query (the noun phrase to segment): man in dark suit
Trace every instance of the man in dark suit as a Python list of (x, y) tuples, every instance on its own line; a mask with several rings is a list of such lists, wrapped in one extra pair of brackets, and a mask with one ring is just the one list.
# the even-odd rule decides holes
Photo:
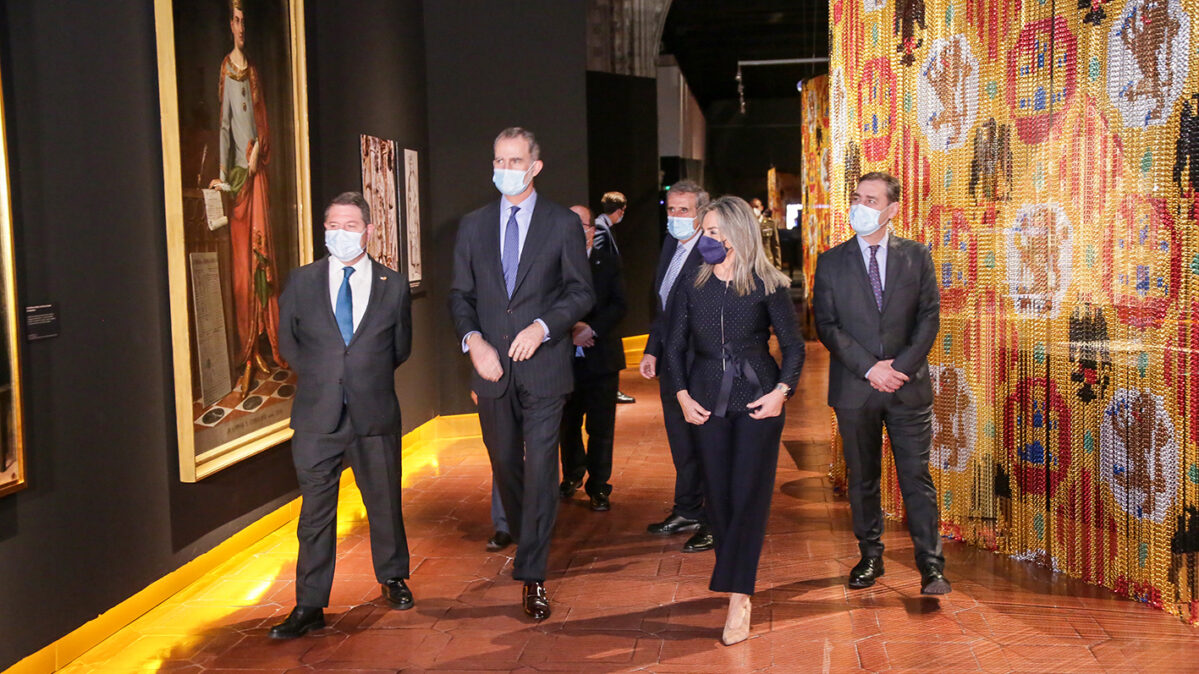
[[(585, 487), (592, 511), (610, 511), (611, 475), (619, 373), (625, 365), (622, 341), (615, 330), (628, 310), (621, 275), (621, 260), (612, 250), (595, 247), (596, 228), (591, 219), (591, 213), (584, 205), (570, 207), (579, 217), (586, 239), (593, 287), (596, 298), (594, 308), (572, 329), (572, 341), (575, 346), (573, 365), (575, 386), (565, 406), (561, 425), (562, 499), (569, 499), (582, 483), (584, 474), (589, 476)], [(585, 451), (581, 429), (585, 418), (588, 439)]]
[(660, 393), (664, 422), (676, 472), (674, 500), (672, 511), (663, 521), (650, 524), (647, 529), (650, 533), (664, 535), (691, 531), (695, 532), (683, 546), (683, 552), (698, 552), (713, 549), (714, 542), (704, 516), (703, 485), (699, 456), (692, 441), (690, 428), (673, 392), (667, 390), (660, 366), (666, 364), (661, 352), (669, 329), (669, 319), (680, 278), (692, 277), (702, 260), (696, 245), (702, 228), (696, 218), (698, 212), (708, 201), (708, 194), (693, 181), (683, 180), (670, 187), (667, 193), (668, 235), (663, 245), (653, 287), (654, 317), (639, 370), (645, 378), (660, 377)]
[(296, 568), (296, 607), (284, 622), (271, 628), (271, 638), (294, 638), (324, 626), (323, 608), (328, 605), (334, 573), (338, 490), (343, 458), (352, 468), (367, 511), (374, 568), (385, 598), (397, 609), (411, 609), (414, 597), (404, 581), (409, 575), (409, 555), (401, 511), (400, 478), (401, 413), (395, 393), (394, 372), (411, 351), (411, 303), (407, 277), (372, 260), (364, 251), (374, 229), (367, 204), (360, 193), (348, 192), (336, 197), (326, 210), (324, 225), (329, 256), (293, 271), (280, 300), (279, 349), (299, 377), (291, 413), (292, 453), (302, 498), (297, 534), (300, 545)]
[(517, 543), (513, 577), (524, 582), (524, 610), (537, 621), (549, 616), (550, 608), (544, 585), (550, 540), (558, 507), (558, 437), (564, 402), (573, 387), (571, 334), (575, 323), (590, 310), (594, 302), (583, 233), (573, 212), (538, 195), (532, 182), (543, 168), (534, 134), (515, 126), (501, 132), (494, 143), (493, 182), (504, 197), (462, 217), (457, 236), (449, 304), (462, 349), (469, 354), (474, 368), (471, 387), (477, 394), (481, 428), (511, 532)]
[(885, 424), (889, 434), (924, 594), (946, 594), (952, 589), (943, 574), (944, 563), (939, 532), (937, 493), (929, 472), (933, 396), (927, 358), (939, 330), (939, 292), (931, 256), (925, 245), (890, 234), (888, 225), (900, 209), (901, 186), (898, 180), (885, 172), (862, 175), (853, 194), (849, 221), (858, 235), (820, 255), (814, 281), (814, 317), (819, 338), (831, 353), (828, 401), (835, 411), (846, 459), (853, 526), (862, 557), (849, 575), (850, 588), (870, 587), (883, 573), (882, 514), (880, 500), (882, 433)]

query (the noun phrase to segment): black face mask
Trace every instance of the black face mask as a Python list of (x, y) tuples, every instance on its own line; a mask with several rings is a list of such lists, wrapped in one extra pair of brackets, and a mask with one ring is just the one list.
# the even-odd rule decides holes
[(728, 252), (723, 243), (705, 235), (702, 235), (696, 244), (702, 257), (706, 263), (713, 265), (719, 264), (725, 260)]

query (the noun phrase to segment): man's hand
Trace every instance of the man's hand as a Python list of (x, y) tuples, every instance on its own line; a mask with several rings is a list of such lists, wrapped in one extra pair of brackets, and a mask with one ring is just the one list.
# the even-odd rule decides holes
[(903, 386), (910, 379), (907, 375), (892, 368), (893, 360), (880, 361), (869, 371), (868, 379), (874, 389), (887, 393), (893, 393)]
[(476, 333), (468, 339), (468, 352), (476, 372), (485, 380), (494, 382), (499, 380), (504, 373), (496, 351), (480, 334)]
[(538, 322), (534, 322), (517, 334), (511, 345), (508, 353), (509, 357), (518, 362), (527, 360), (533, 356), (546, 336), (545, 331)]
[(690, 396), (688, 391), (683, 390), (675, 394), (678, 400), (686, 421), (691, 424), (696, 425), (703, 425), (708, 419), (711, 413), (704, 408)]
[(754, 410), (749, 416), (754, 419), (764, 419), (778, 416), (782, 410), (787, 398), (786, 394), (776, 388), (765, 395), (747, 404), (747, 408)]
[(595, 331), (587, 324), (582, 322), (578, 322), (573, 326), (572, 333), (572, 341), (575, 346), (585, 347), (585, 348), (594, 346), (595, 342)]
[(639, 365), (640, 375), (647, 379), (652, 379), (656, 377), (656, 356), (644, 353)]

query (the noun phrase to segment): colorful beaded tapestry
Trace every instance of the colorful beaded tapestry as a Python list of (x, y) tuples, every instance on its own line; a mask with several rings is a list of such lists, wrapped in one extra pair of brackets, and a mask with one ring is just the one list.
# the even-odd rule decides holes
[[(1199, 621), (1199, 330), (1199, 72), (1193, 23), (1197, 0), (1080, 0), (1076, 3), (1013, 0), (831, 0), (833, 26), (830, 76), (831, 212), (829, 242), (848, 239), (848, 195), (860, 174), (886, 170), (902, 179), (904, 192), (895, 230), (931, 248), (942, 296), (941, 332), (930, 356), (935, 401), (930, 466), (939, 491), (943, 534), (1041, 564)], [(889, 458), (883, 509), (902, 517), (902, 501)], [(844, 464), (833, 466), (833, 479), (843, 479)]]

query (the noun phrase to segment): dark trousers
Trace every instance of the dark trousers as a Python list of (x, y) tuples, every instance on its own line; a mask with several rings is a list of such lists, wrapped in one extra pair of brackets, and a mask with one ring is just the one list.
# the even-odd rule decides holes
[(556, 518), (559, 498), (558, 485), (558, 438), (565, 396), (539, 397), (531, 394), (514, 381), (505, 394), (497, 398), (479, 398), (478, 406), (482, 435), (490, 457), (492, 472), (511, 533), (518, 545), (514, 562), (513, 578), (528, 582), (544, 582), (546, 575), (550, 541)]
[(854, 532), (863, 555), (877, 556), (883, 553), (883, 520), (880, 493), (882, 443), (882, 432), (885, 424), (890, 439), (917, 565), (931, 563), (943, 568), (944, 560), (939, 532), (939, 516), (936, 489), (929, 471), (932, 411), (931, 405), (911, 406), (898, 403), (893, 395), (872, 392), (865, 406), (858, 409), (835, 408), (848, 472), (848, 487)]
[(382, 583), (391, 578), (407, 578), (409, 574), (409, 554), (402, 515), (400, 486), (401, 468), (399, 457), (400, 441), (398, 435), (359, 436), (354, 433), (349, 417), (344, 411), (338, 426), (330, 435), (295, 431), (291, 443), (292, 454), (302, 497), (297, 533), (299, 545), (296, 573), (296, 599), (298, 605), (308, 607), (327, 607), (334, 575), (336, 548), (336, 520), (340, 477), (344, 458), (352, 469), (367, 512), (372, 558), (377, 579)]
[(704, 508), (704, 493), (703, 474), (691, 432), (691, 425), (687, 423), (675, 396), (662, 391), (661, 396), (664, 424), (676, 475), (673, 512), (682, 517), (701, 520), (705, 519)]
[[(609, 482), (612, 472), (614, 433), (616, 414), (616, 397), (619, 381), (619, 372), (592, 374), (580, 373), (576, 363), (575, 390), (566, 401), (562, 417), (561, 432), (561, 459), (563, 480), (581, 480), (585, 472), (589, 476), (584, 489), (590, 495), (606, 495), (611, 493), (612, 488)], [(585, 422), (588, 438), (585, 450), (582, 437), (582, 427)]]
[(702, 425), (690, 426), (703, 467), (707, 518), (715, 543), (715, 564), (709, 588), (713, 591), (753, 594), (769, 513), (777, 466), (780, 440), (784, 422), (785, 412), (776, 417), (758, 420), (750, 417), (748, 413), (733, 413), (724, 418), (713, 415)]

